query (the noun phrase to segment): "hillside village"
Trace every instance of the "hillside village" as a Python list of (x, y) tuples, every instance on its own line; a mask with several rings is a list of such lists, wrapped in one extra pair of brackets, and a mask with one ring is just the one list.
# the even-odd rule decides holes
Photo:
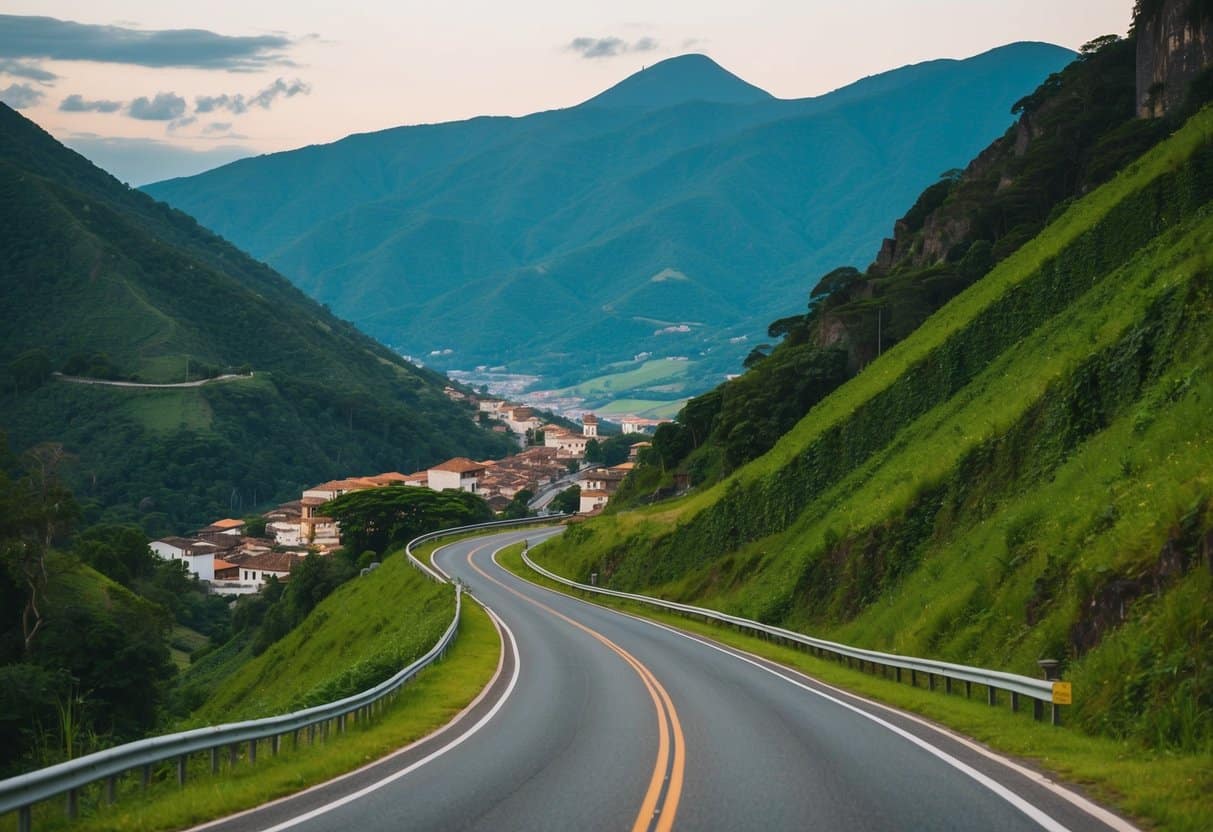
[[(521, 492), (552, 495), (562, 484), (580, 486), (578, 515), (599, 514), (633, 467), (636, 454), (650, 443), (633, 443), (628, 461), (611, 467), (599, 467), (586, 464), (587, 448), (599, 439), (599, 420), (594, 413), (583, 414), (580, 432), (544, 420), (532, 407), (494, 398), (477, 397), (448, 386), (446, 396), (473, 404), (477, 418), (490, 430), (511, 433), (524, 448), (500, 460), (477, 461), (460, 456), (410, 474), (392, 472), (327, 481), (303, 490), (299, 499), (284, 503), (260, 515), (264, 525), (233, 518), (220, 519), (186, 537), (170, 536), (151, 542), (152, 551), (165, 560), (179, 560), (215, 594), (236, 596), (259, 592), (271, 578), (288, 582), (292, 569), (309, 554), (329, 555), (341, 545), (338, 522), (320, 513), (325, 504), (345, 494), (381, 487), (420, 487), (436, 491), (459, 490), (481, 496), (496, 515), (504, 511)], [(659, 420), (625, 419), (622, 424), (624, 434), (650, 433)]]

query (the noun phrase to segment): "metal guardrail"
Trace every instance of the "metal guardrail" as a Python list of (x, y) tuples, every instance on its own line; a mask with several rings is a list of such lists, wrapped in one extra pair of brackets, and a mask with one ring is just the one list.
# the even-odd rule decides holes
[[(343, 732), (349, 715), (360, 721), (368, 718), (418, 672), (442, 657), (456, 638), (462, 605), (463, 586), (455, 583), (456, 601), (454, 616), (443, 635), (427, 653), (385, 681), (369, 689), (337, 701), (278, 716), (218, 725), (149, 738), (117, 746), (0, 781), (0, 815), (17, 811), (19, 832), (30, 832), (32, 805), (66, 794), (68, 816), (76, 817), (80, 788), (107, 779), (107, 800), (114, 801), (118, 777), (127, 772), (141, 768), (143, 785), (149, 785), (153, 765), (175, 760), (179, 785), (185, 783), (190, 755), (210, 751), (211, 773), (218, 773), (221, 750), (227, 749), (234, 765), (239, 747), (247, 742), (248, 760), (255, 763), (258, 742), (269, 740), (272, 754), (278, 754), (281, 738), (289, 734), (297, 747), (300, 733), (307, 728), (309, 741), (313, 741), (318, 727), (325, 737), (332, 722)], [(558, 521), (566, 515), (551, 515), (493, 522), (446, 529), (419, 536), (406, 544), (405, 552), (410, 564), (440, 584), (449, 581), (414, 556), (413, 548), (427, 541), (481, 530)]]
[(415, 547), (424, 543), (443, 538), (477, 531), (528, 525), (538, 525), (559, 521), (569, 516), (564, 514), (552, 514), (540, 516), (497, 521), (439, 530), (422, 535), (408, 542), (404, 550), (410, 563), (437, 583), (446, 583), (446, 579), (432, 568), (421, 561), (412, 553)]
[(1005, 672), (863, 649), (812, 637), (793, 631), (705, 608), (579, 583), (560, 576), (535, 563), (524, 550), (522, 558), (531, 569), (549, 579), (584, 592), (606, 595), (725, 624), (785, 643), (807, 648), (817, 655), (828, 654), (838, 657), (850, 666), (852, 661), (858, 661), (860, 669), (867, 663), (875, 667), (892, 668), (899, 682), (903, 671), (909, 670), (912, 684), (917, 684), (917, 674), (926, 674), (929, 688), (934, 689), (936, 677), (943, 677), (946, 691), (950, 693), (953, 681), (964, 682), (966, 695), (971, 695), (971, 685), (985, 686), (989, 705), (997, 704), (997, 690), (1010, 692), (1012, 710), (1018, 710), (1020, 696), (1032, 698), (1035, 719), (1042, 719), (1044, 703), (1050, 703), (1052, 724), (1059, 724), (1060, 716), (1057, 705), (1070, 704), (1071, 692), (1070, 683), (1051, 679), (1039, 679)]
[(258, 741), (270, 740), (272, 754), (278, 753), (281, 737), (290, 734), (296, 747), (300, 732), (307, 728), (309, 742), (314, 740), (317, 729), (326, 737), (332, 722), (340, 733), (344, 731), (347, 717), (352, 715), (357, 722), (367, 719), (417, 673), (442, 657), (456, 638), (462, 603), (462, 587), (457, 585), (454, 617), (442, 636), (427, 653), (383, 682), (367, 690), (333, 702), (278, 716), (202, 728), (135, 741), (0, 781), (0, 815), (17, 810), (19, 831), (28, 832), (31, 825), (31, 806), (66, 793), (68, 817), (76, 816), (80, 788), (107, 778), (107, 800), (114, 801), (118, 777), (128, 771), (141, 768), (144, 787), (150, 782), (152, 765), (176, 760), (178, 782), (184, 785), (190, 755), (210, 750), (211, 772), (218, 773), (221, 749), (229, 749), (231, 762), (235, 762), (240, 744), (248, 743), (248, 762), (255, 762)]

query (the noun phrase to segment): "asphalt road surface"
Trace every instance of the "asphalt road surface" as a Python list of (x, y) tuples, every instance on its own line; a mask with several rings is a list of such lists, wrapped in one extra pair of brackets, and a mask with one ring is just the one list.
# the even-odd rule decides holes
[(858, 830), (1129, 830), (1133, 826), (1025, 767), (997, 756), (977, 744), (906, 715), (860, 699), (744, 653), (539, 588), (512, 576), (492, 562), (495, 550), (526, 537), (533, 545), (552, 532), (531, 529), (460, 541), (438, 551), (435, 563), (460, 580), (498, 617), (506, 642), (500, 673), (480, 700), (444, 731), (373, 766), (287, 799), (207, 826), (214, 829), (366, 832), (408, 830)]

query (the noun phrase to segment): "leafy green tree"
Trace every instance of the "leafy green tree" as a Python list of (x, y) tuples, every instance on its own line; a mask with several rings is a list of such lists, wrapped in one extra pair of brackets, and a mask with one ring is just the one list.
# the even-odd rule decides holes
[(550, 503), (550, 507), (554, 512), (566, 514), (574, 514), (580, 509), (580, 498), (581, 488), (577, 485), (573, 485), (559, 493)]
[(503, 518), (508, 519), (519, 519), (534, 515), (534, 513), (529, 507), (529, 503), (534, 496), (533, 492), (528, 489), (524, 489), (516, 493), (502, 513)]
[(352, 551), (371, 550), (384, 553), (392, 546), (429, 531), (493, 520), (493, 513), (485, 501), (476, 495), (460, 491), (437, 492), (423, 488), (389, 486), (349, 493), (323, 505), (319, 511), (339, 522), (343, 546)]
[(265, 537), (267, 524), (266, 518), (259, 515), (248, 515), (244, 517), (245, 529), (245, 533), (250, 537), (254, 537), (261, 538)]
[(603, 454), (601, 445), (596, 438), (592, 438), (587, 441), (584, 458), (586, 462), (601, 464), (603, 461)]

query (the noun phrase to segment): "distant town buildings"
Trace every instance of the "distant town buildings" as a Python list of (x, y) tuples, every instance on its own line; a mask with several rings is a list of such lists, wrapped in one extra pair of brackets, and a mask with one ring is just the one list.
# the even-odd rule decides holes
[[(527, 446), (505, 459), (478, 461), (460, 456), (411, 474), (395, 472), (327, 481), (303, 490), (299, 498), (264, 512), (264, 537), (249, 537), (247, 521), (233, 518), (219, 519), (187, 537), (167, 537), (151, 542), (150, 549), (162, 559), (180, 561), (216, 594), (239, 595), (259, 592), (270, 578), (288, 582), (292, 571), (308, 554), (326, 555), (341, 544), (337, 521), (321, 513), (321, 506), (348, 493), (383, 487), (419, 487), (439, 491), (450, 489), (480, 495), (497, 513), (505, 509), (520, 493), (539, 494), (582, 466), (588, 443), (599, 440), (599, 418), (593, 413), (583, 414), (580, 432), (545, 421), (533, 408), (495, 398), (474, 396), (449, 386), (446, 395), (473, 404), (481, 415), (517, 436), (522, 443), (542, 435), (542, 444)], [(590, 469), (580, 473), (581, 513), (599, 512), (617, 490), (634, 463)], [(635, 433), (659, 424), (654, 420), (624, 419), (624, 433)], [(633, 445), (631, 459), (640, 447), (650, 444), (644, 442)]]

